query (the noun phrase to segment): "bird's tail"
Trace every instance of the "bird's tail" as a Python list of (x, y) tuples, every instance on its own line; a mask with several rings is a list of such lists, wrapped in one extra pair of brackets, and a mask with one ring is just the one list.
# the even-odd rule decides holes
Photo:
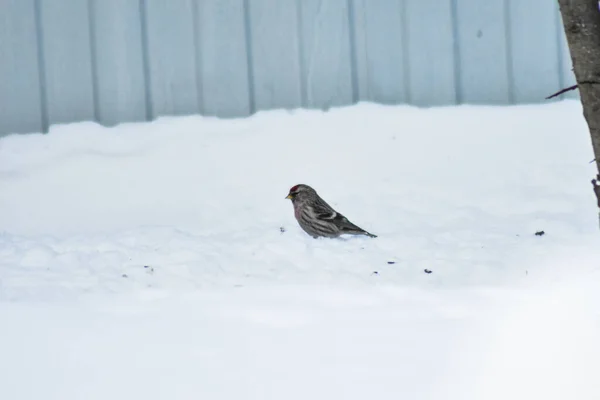
[(377, 238), (377, 235), (372, 234), (357, 226), (348, 221), (347, 225), (344, 227), (342, 227), (342, 231), (345, 233), (356, 235), (364, 235), (373, 238)]

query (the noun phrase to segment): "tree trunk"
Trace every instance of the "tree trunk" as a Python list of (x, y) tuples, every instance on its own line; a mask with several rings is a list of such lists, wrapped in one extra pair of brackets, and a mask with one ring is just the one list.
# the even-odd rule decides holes
[[(600, 182), (600, 8), (598, 0), (558, 0), (564, 28), (573, 65), (574, 72), (583, 108), (583, 113), (589, 128), (598, 173), (597, 178)], [(600, 188), (593, 179), (594, 190), (598, 203), (600, 208)]]

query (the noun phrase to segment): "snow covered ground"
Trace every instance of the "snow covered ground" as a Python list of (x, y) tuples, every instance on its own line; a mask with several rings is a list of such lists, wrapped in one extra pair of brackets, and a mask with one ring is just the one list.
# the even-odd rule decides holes
[[(590, 180), (594, 175), (593, 154), (579, 103), (567, 101), (552, 104), (509, 107), (452, 107), (425, 109), (364, 104), (328, 111), (273, 111), (234, 121), (197, 117), (163, 118), (148, 124), (124, 124), (110, 129), (86, 122), (54, 127), (49, 134), (11, 135), (0, 141), (0, 399), (34, 399), (352, 399), (598, 399), (600, 395), (600, 231)], [(286, 192), (297, 183), (310, 183), (333, 207), (379, 238), (311, 239), (298, 228)]]

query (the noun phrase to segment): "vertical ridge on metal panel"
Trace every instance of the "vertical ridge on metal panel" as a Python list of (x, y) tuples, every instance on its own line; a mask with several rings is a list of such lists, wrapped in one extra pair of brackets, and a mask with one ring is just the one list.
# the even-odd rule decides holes
[(353, 46), (352, 50), (354, 59), (353, 66), (356, 79), (356, 96), (358, 101), (367, 101), (371, 99), (370, 90), (368, 79), (369, 74), (368, 59), (369, 54), (367, 45), (366, 28), (365, 5), (366, 0), (349, 0), (352, 4), (352, 18), (350, 22), (352, 24), (353, 42)]
[(352, 94), (352, 103), (358, 102), (359, 96), (358, 72), (356, 47), (355, 32), (356, 27), (355, 22), (354, 0), (347, 0), (348, 17), (349, 35), (350, 57), (351, 65), (350, 63), (351, 72)]
[(94, 0), (87, 0), (88, 19), (89, 41), (90, 53), (91, 75), (92, 87), (93, 105), (94, 121), (100, 122), (99, 99), (99, 90), (97, 56), (96, 42), (97, 40), (96, 35), (97, 31), (95, 17)]
[(253, 52), (252, 39), (251, 41), (252, 33), (252, 22), (250, 12), (249, 0), (244, 0), (243, 8), (244, 18), (244, 40), (246, 57), (247, 79), (247, 83), (249, 107), (249, 114), (253, 114), (257, 111), (256, 109), (254, 77), (254, 68), (252, 60)]
[(511, 30), (513, 73), (514, 80), (512, 83), (515, 103), (530, 103), (543, 101), (546, 96), (557, 91), (561, 88), (560, 76), (561, 72), (557, 60), (560, 50), (556, 32), (557, 27), (556, 10), (557, 6), (556, 2), (549, 2), (545, 0), (529, 0), (525, 2), (517, 0), (512, 0), (509, 4)]
[(251, 111), (249, 83), (248, 62), (245, 34), (246, 30), (244, 0), (204, 0), (199, 3), (197, 19), (199, 34), (198, 42), (202, 54), (200, 58), (201, 64), (197, 67), (201, 70), (203, 114), (224, 117), (239, 117), (249, 115)]
[(65, 123), (94, 120), (94, 101), (92, 69), (92, 58), (90, 46), (89, 13), (87, 1), (73, 0), (62, 0), (60, 1), (41, 1), (40, 15), (43, 28), (43, 41), (45, 61), (45, 78), (49, 124)]
[(402, 69), (403, 73), (404, 97), (404, 103), (410, 104), (412, 103), (411, 84), (411, 63), (409, 57), (409, 32), (407, 11), (407, 4), (409, 0), (405, 0), (401, 2), (400, 10), (401, 32)]
[(420, 106), (431, 106), (453, 104), (456, 100), (455, 71), (455, 51), (453, 37), (453, 13), (451, 0), (404, 0), (405, 4), (407, 48), (407, 60), (410, 66), (410, 78), (407, 83), (411, 103)]
[(326, 109), (331, 107), (350, 104), (353, 100), (350, 43), (349, 36), (348, 5), (347, 0), (302, 0), (300, 10), (302, 12), (303, 30), (304, 65), (306, 65), (307, 98), (308, 107)]
[(304, 60), (305, 48), (304, 50), (303, 29), (303, 24), (301, 8), (301, 4), (302, 0), (296, 0), (296, 16), (297, 22), (296, 31), (297, 49), (298, 47), (299, 76), (298, 78), (300, 83), (301, 97), (301, 107), (308, 108), (308, 101), (306, 75), (306, 66)]
[(511, 0), (504, 0), (504, 30), (505, 50), (506, 70), (508, 85), (508, 101), (510, 104), (514, 104), (515, 94), (515, 85), (514, 68), (517, 67), (514, 63), (513, 58), (513, 43), (512, 36), (513, 32), (511, 21)]
[(34, 5), (35, 21), (36, 44), (37, 50), (37, 67), (39, 88), (41, 119), (41, 128), (44, 133), (48, 133), (49, 121), (47, 105), (47, 87), (45, 79), (45, 59), (43, 41), (43, 26), (42, 21), (40, 0), (36, 0)]
[(460, 21), (458, 15), (457, 4), (458, 0), (450, 0), (451, 4), (452, 22), (453, 59), (454, 77), (455, 104), (461, 104), (463, 101), (462, 85), (461, 60), (461, 50), (459, 32), (459, 25)]
[[(363, 52), (364, 64), (359, 63), (360, 76), (367, 81), (359, 85), (366, 93), (361, 97), (365, 100), (386, 104), (393, 104), (404, 103), (408, 100), (404, 67), (404, 50), (402, 45), (405, 41), (403, 37), (402, 10), (402, 1), (382, 1), (360, 0), (362, 4), (362, 19), (364, 23), (364, 39), (358, 41), (358, 53)], [(357, 8), (356, 14), (360, 14)]]
[(205, 114), (204, 97), (204, 91), (202, 75), (203, 75), (203, 70), (202, 66), (203, 62), (202, 44), (201, 44), (203, 36), (201, 26), (201, 20), (204, 15), (203, 10), (199, 2), (194, 0), (192, 2), (193, 28), (193, 49), (195, 65), (196, 88), (198, 107), (199, 112), (201, 115)]
[(0, 0), (1, 11), (0, 17), (0, 136), (12, 133), (38, 132), (43, 130), (42, 103), (38, 67), (39, 63), (38, 56), (36, 30), (35, 5), (33, 0)]
[(145, 95), (144, 101), (145, 105), (145, 117), (146, 121), (150, 121), (156, 117), (152, 103), (152, 80), (150, 68), (150, 51), (148, 41), (147, 11), (146, 0), (139, 0), (139, 11), (140, 31), (142, 52), (143, 72)]
[(91, 0), (91, 10), (93, 17), (92, 53), (95, 61), (96, 101), (97, 114), (99, 122), (106, 125), (112, 125), (123, 122), (143, 121), (146, 117), (144, 70), (142, 44), (142, 34), (139, 4), (136, 2), (116, 0), (105, 0), (99, 1)]
[(194, 20), (192, 0), (154, 0), (145, 2), (146, 22), (150, 82), (151, 104), (154, 116), (181, 115), (197, 114), (199, 110), (197, 87), (196, 56), (193, 50), (194, 46)]
[(476, 104), (508, 104), (510, 100), (507, 61), (505, 14), (504, 0), (490, 0), (486, 1), (474, 0), (457, 0), (458, 38), (460, 42), (460, 61), (462, 102)]
[(251, 25), (249, 41), (251, 46), (250, 63), (254, 76), (253, 82), (255, 107), (259, 110), (278, 108), (284, 108), (288, 109), (300, 107), (302, 102), (299, 53), (296, 0), (252, 0), (247, 2), (249, 19)]

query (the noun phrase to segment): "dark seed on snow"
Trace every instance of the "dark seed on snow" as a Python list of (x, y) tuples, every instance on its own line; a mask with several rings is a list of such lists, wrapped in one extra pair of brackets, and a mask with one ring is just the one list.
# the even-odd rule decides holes
[(537, 236), (543, 236), (545, 233), (543, 230), (542, 231), (538, 231), (534, 234)]
[(424, 272), (428, 274), (431, 274), (433, 272), (431, 270), (425, 269), (424, 268)]
[(395, 261), (387, 261), (387, 264), (395, 264)]

